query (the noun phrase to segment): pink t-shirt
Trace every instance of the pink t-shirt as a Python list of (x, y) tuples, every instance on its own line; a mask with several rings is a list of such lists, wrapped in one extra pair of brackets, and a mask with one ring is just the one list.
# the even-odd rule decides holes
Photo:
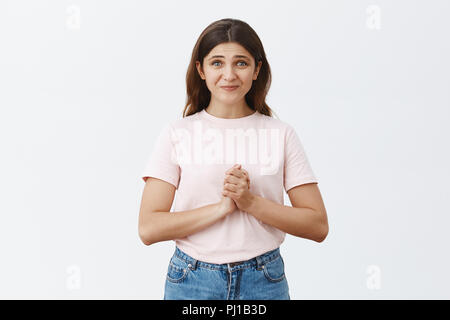
[[(146, 181), (146, 177), (153, 177), (172, 183), (177, 189), (173, 211), (184, 211), (219, 202), (222, 198), (223, 184), (226, 170), (238, 163), (248, 172), (250, 181), (250, 192), (280, 204), (284, 204), (283, 187), (286, 192), (293, 187), (304, 184), (318, 182), (313, 172), (300, 140), (292, 126), (280, 120), (256, 112), (248, 116), (234, 119), (227, 119), (216, 117), (203, 110), (192, 115), (173, 121), (164, 127), (158, 137), (153, 150), (142, 174), (142, 178)], [(284, 232), (260, 221), (250, 214), (237, 210), (214, 224), (196, 233), (181, 239), (174, 239), (177, 247), (194, 258), (206, 262), (219, 264), (247, 260), (279, 247), (286, 237)]]

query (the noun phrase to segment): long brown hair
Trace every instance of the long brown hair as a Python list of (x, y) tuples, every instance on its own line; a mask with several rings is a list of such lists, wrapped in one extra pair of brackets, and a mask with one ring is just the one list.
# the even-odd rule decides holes
[(241, 45), (254, 57), (256, 67), (261, 60), (262, 64), (257, 79), (253, 81), (251, 88), (245, 97), (247, 103), (251, 109), (256, 110), (262, 114), (272, 117), (272, 111), (265, 101), (266, 96), (269, 90), (271, 83), (271, 70), (264, 51), (263, 45), (255, 31), (246, 23), (237, 19), (226, 18), (213, 22), (202, 32), (197, 41), (193, 50), (190, 63), (187, 70), (186, 79), (187, 100), (183, 112), (183, 117), (189, 116), (205, 109), (208, 105), (211, 98), (211, 94), (204, 81), (198, 73), (196, 66), (196, 61), (199, 61), (203, 66), (203, 59), (214, 47), (222, 43), (231, 42), (235, 42)]

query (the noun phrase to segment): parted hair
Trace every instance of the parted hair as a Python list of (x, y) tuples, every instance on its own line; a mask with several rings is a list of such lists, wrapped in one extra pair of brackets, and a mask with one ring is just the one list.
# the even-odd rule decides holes
[(272, 117), (272, 111), (265, 101), (268, 92), (271, 84), (271, 72), (262, 43), (254, 30), (245, 22), (237, 19), (226, 18), (214, 22), (207, 26), (200, 35), (193, 49), (191, 59), (186, 76), (186, 89), (187, 93), (186, 104), (183, 111), (183, 117), (189, 116), (205, 109), (209, 104), (211, 98), (211, 94), (204, 81), (198, 73), (196, 66), (196, 61), (199, 61), (203, 67), (203, 60), (214, 47), (222, 43), (233, 42), (237, 43), (244, 47), (253, 57), (255, 61), (255, 67), (260, 60), (262, 63), (257, 79), (253, 81), (251, 88), (245, 97), (247, 104), (251, 109), (256, 110), (262, 114)]

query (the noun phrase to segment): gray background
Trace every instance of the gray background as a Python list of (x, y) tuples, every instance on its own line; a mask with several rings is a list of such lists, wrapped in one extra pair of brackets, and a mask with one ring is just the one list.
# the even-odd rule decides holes
[(167, 263), (175, 248), (172, 240), (145, 247), (140, 241), (137, 230), (138, 213), (144, 184), (140, 175), (152, 150), (157, 135), (165, 123), (181, 117), (185, 101), (185, 74), (195, 41), (206, 26), (216, 20), (229, 17), (241, 19), (250, 24), (260, 36), (273, 72), (273, 83), (266, 101), (280, 119), (294, 126), (302, 141), (319, 183), (329, 216), (330, 232), (324, 243), (318, 243), (288, 235), (281, 248), (286, 264), (286, 271), (292, 299), (387, 299), (450, 298), (449, 253), (449, 162), (450, 68), (449, 21), (450, 3), (446, 1), (169, 1), (2, 1), (0, 5), (0, 121), (1, 156), (0, 175), (0, 298), (115, 299), (162, 299)]

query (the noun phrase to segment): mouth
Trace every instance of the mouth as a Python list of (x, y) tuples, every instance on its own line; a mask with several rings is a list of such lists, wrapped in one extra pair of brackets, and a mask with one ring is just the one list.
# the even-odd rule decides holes
[(240, 86), (221, 86), (221, 88), (227, 91), (232, 91), (238, 88)]

